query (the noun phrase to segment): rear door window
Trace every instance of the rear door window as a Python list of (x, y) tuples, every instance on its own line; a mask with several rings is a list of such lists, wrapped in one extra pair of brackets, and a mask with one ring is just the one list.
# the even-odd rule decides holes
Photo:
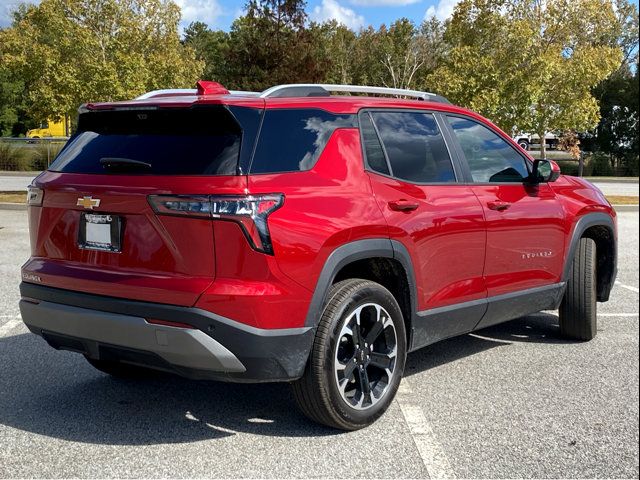
[(333, 132), (339, 128), (348, 128), (358, 126), (354, 115), (338, 115), (318, 109), (270, 109), (265, 112), (258, 143), (251, 166), (250, 173), (255, 174), (278, 173), (304, 171), (311, 169), (316, 163)]
[(390, 173), (385, 154), (381, 143), (370, 116), (371, 114), (367, 112), (360, 116), (360, 125), (367, 163), (369, 167), (374, 171), (386, 175), (390, 175)]
[(237, 173), (242, 136), (241, 127), (229, 110), (221, 106), (198, 106), (189, 108), (107, 111), (90, 111), (80, 115), (77, 133), (72, 137), (51, 166), (50, 170), (60, 172), (98, 174), (116, 173), (166, 175), (233, 175)]
[(429, 113), (419, 112), (391, 112), (372, 111), (371, 115), (379, 133), (391, 168), (391, 175), (396, 178), (414, 183), (445, 183), (456, 182), (456, 178), (453, 165), (446, 144), (433, 115)]

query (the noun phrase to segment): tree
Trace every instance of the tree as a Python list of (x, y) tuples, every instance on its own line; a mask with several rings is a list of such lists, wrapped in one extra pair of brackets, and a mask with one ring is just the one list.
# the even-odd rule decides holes
[(195, 59), (193, 50), (180, 42), (178, 31), (180, 10), (173, 2), (166, 0), (43, 0), (39, 5), (26, 7), (19, 11), (11, 27), (0, 32), (0, 59), (26, 86), (29, 113), (35, 118), (47, 118), (58, 119), (74, 113), (80, 104), (87, 102), (129, 99), (151, 89), (192, 86), (201, 75), (203, 64)]
[(357, 59), (355, 52), (358, 37), (355, 32), (343, 25), (339, 24), (334, 20), (326, 24), (328, 29), (327, 45), (328, 51), (332, 53), (332, 59), (327, 77), (327, 83), (348, 84), (353, 83), (357, 75), (356, 71)]
[(425, 77), (435, 69), (441, 59), (445, 48), (442, 23), (433, 16), (431, 19), (427, 20), (418, 28), (409, 20), (405, 18), (397, 20), (388, 29), (383, 25), (378, 32), (379, 40), (379, 50), (373, 52), (380, 60), (384, 68), (381, 83), (386, 86), (395, 88), (414, 89), (420, 87), (424, 82)]
[[(506, 131), (517, 129), (535, 132), (542, 138), (551, 130), (572, 130), (583, 131), (594, 127), (599, 121), (599, 108), (590, 90), (618, 67), (622, 56), (619, 46), (612, 44), (612, 39), (617, 37), (615, 13), (610, 0), (464, 0), (457, 6), (444, 38), (451, 46), (451, 52), (442, 65), (429, 78), (429, 82), (455, 102), (469, 107), (491, 118)], [(545, 156), (544, 141), (541, 154)]]
[(596, 148), (609, 156), (611, 167), (615, 168), (623, 164), (628, 172), (637, 175), (638, 167), (638, 124), (639, 120), (638, 77), (638, 7), (626, 0), (616, 0), (616, 16), (618, 27), (618, 36), (612, 44), (618, 45), (623, 53), (621, 65), (614, 73), (596, 87), (593, 92), (599, 102), (601, 119), (595, 131), (592, 148)]
[(312, 24), (306, 28), (307, 17), (305, 10), (306, 3), (302, 0), (253, 0), (246, 4), (246, 15), (235, 20), (231, 28), (228, 52), (226, 59), (230, 82), (230, 86), (245, 90), (262, 90), (275, 84), (320, 82), (325, 78), (330, 67), (328, 52), (322, 48), (318, 48), (317, 42), (326, 32), (322, 26)]
[(19, 114), (17, 106), (19, 102), (20, 96), (23, 90), (23, 85), (18, 81), (13, 79), (8, 70), (0, 65), (0, 136), (11, 136), (13, 133), (13, 126), (19, 121)]
[(601, 120), (597, 128), (594, 142), (597, 149), (609, 155), (612, 168), (625, 164), (629, 173), (635, 172), (637, 176), (639, 151), (638, 144), (638, 131), (640, 115), (639, 108), (639, 87), (638, 68), (636, 63), (634, 74), (627, 65), (619, 70), (595, 89), (595, 95), (600, 98), (600, 108)]
[(204, 63), (203, 79), (217, 81), (226, 85), (228, 78), (228, 70), (226, 60), (229, 48), (229, 34), (221, 30), (210, 30), (206, 24), (202, 22), (193, 22), (185, 29), (184, 43), (190, 47), (195, 51), (196, 58)]

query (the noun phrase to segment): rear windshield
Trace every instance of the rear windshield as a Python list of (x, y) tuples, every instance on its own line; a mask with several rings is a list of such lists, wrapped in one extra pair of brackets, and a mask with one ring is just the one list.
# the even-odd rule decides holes
[(160, 109), (86, 112), (80, 115), (77, 133), (73, 136), (50, 167), (51, 171), (73, 173), (106, 174), (115, 173), (162, 175), (233, 175), (237, 173), (242, 136), (241, 128), (229, 110), (222, 106), (198, 106), (187, 109)]

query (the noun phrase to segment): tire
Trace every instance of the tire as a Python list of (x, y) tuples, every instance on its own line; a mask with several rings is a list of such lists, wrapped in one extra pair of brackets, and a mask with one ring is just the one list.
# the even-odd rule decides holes
[(559, 319), (561, 335), (565, 338), (582, 341), (589, 341), (597, 335), (597, 300), (596, 243), (590, 238), (581, 238), (574, 258), (565, 293), (559, 311)]
[(85, 357), (89, 364), (98, 370), (119, 379), (136, 379), (153, 378), (162, 374), (161, 372), (151, 369), (135, 365), (128, 364), (115, 361), (99, 360)]
[(530, 147), (529, 142), (526, 140), (520, 140), (519, 142), (518, 140), (518, 145), (525, 150), (528, 151)]
[(294, 397), (301, 411), (313, 421), (333, 428), (350, 431), (366, 427), (381, 417), (391, 403), (397, 391), (405, 365), (406, 355), (406, 335), (403, 315), (393, 295), (383, 286), (367, 280), (351, 279), (334, 284), (328, 294), (328, 299), (317, 328), (314, 342), (303, 378), (292, 383)]

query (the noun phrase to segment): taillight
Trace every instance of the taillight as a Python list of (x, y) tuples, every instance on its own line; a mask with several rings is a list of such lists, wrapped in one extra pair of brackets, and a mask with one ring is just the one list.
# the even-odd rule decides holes
[(155, 195), (149, 197), (149, 201), (156, 214), (163, 215), (183, 216), (198, 218), (208, 218), (214, 220), (232, 221), (239, 224), (252, 247), (259, 252), (273, 255), (273, 249), (267, 222), (269, 215), (282, 206), (285, 197), (281, 194), (270, 194), (268, 195), (221, 196), (211, 196)]
[(44, 191), (41, 189), (30, 185), (27, 189), (27, 205), (32, 206), (42, 206), (44, 195)]

